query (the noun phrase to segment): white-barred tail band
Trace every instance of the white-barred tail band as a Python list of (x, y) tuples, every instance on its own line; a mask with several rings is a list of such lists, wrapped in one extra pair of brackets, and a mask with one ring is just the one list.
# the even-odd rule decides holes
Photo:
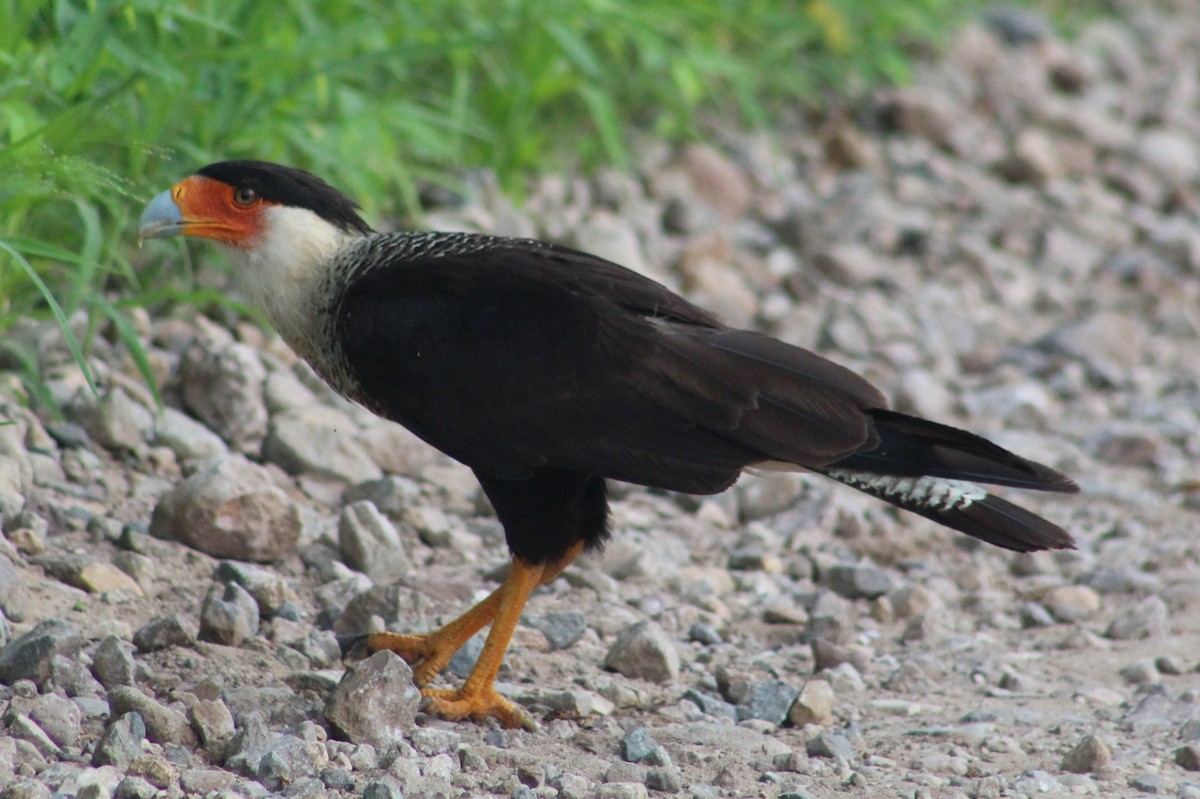
[(946, 511), (965, 508), (975, 502), (985, 499), (989, 494), (987, 490), (976, 484), (966, 481), (926, 476), (914, 477), (858, 472), (844, 469), (832, 468), (823, 472), (828, 476), (845, 484), (876, 496), (898, 502), (905, 505), (919, 505), (934, 511)]

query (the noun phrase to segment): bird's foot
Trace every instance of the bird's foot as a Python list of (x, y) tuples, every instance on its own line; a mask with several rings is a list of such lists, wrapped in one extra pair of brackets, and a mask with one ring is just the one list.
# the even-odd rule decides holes
[(536, 731), (537, 725), (522, 709), (509, 700), (501, 696), (490, 686), (484, 689), (472, 690), (466, 685), (457, 689), (424, 689), (421, 694), (426, 697), (424, 709), (427, 713), (448, 720), (458, 720), (469, 718), (479, 722), (494, 717), (504, 728), (522, 728), (528, 731)]
[(413, 683), (419, 687), (424, 687), (447, 665), (461, 643), (450, 639), (438, 632), (424, 634), (400, 634), (388, 632), (372, 632), (366, 637), (365, 648), (371, 653), (383, 650), (392, 651), (413, 667)]

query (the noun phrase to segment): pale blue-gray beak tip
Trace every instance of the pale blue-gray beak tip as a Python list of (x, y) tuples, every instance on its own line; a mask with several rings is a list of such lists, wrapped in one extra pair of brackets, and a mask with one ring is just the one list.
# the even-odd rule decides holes
[(184, 221), (182, 213), (173, 198), (171, 190), (167, 190), (154, 197), (146, 207), (140, 217), (138, 225), (138, 239), (139, 245), (146, 239), (167, 237), (181, 235), (184, 229)]

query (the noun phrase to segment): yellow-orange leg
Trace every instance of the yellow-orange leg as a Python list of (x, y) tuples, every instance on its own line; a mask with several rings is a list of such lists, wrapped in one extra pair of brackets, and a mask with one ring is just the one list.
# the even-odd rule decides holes
[(445, 667), (458, 649), (477, 632), (492, 621), (500, 604), (504, 586), (503, 585), (463, 614), (434, 632), (425, 634), (402, 634), (387, 632), (374, 632), (367, 636), (367, 651), (374, 652), (386, 649), (395, 652), (413, 667), (413, 682), (419, 687), (424, 687)]
[[(494, 717), (507, 727), (530, 727), (531, 723), (521, 710), (494, 691), (494, 680), (525, 605), (534, 589), (555, 579), (582, 551), (584, 542), (578, 542), (561, 559), (545, 564), (536, 564), (514, 557), (511, 569), (504, 582), (486, 598), (462, 615), (435, 632), (423, 635), (403, 635), (391, 633), (371, 633), (366, 644), (370, 652), (389, 648), (410, 663), (420, 662), (414, 670), (414, 681), (429, 700), (427, 710), (433, 714), (449, 719)], [(454, 653), (468, 639), (489, 622), (493, 624), (475, 666), (462, 686), (452, 690), (423, 688), (447, 664)]]

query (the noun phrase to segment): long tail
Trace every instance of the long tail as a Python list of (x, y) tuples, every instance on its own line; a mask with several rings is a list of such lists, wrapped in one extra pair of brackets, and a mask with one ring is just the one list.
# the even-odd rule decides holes
[(1060, 527), (993, 494), (977, 482), (1028, 489), (1072, 493), (1079, 489), (1071, 479), (1048, 467), (1020, 457), (972, 433), (890, 411), (872, 410), (870, 414), (881, 443), (871, 450), (857, 453), (818, 470), (823, 474), (894, 505), (994, 545), (1017, 551), (1072, 548), (1075, 540)]

